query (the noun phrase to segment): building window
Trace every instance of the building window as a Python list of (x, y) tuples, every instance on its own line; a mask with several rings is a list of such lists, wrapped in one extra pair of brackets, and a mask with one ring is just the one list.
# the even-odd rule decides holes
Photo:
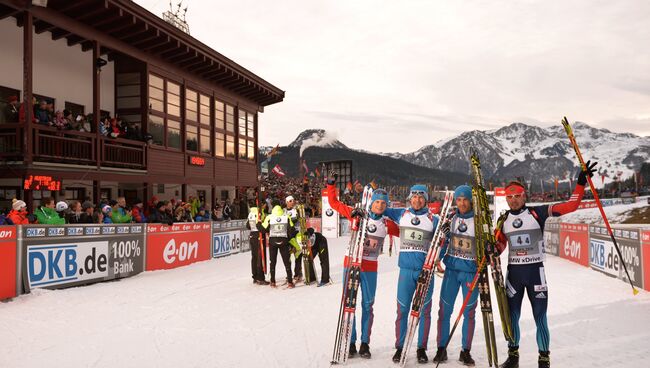
[(225, 157), (225, 133), (215, 132), (215, 156), (220, 157)]
[(206, 154), (211, 154), (211, 143), (210, 130), (208, 130), (204, 128), (202, 128), (200, 132), (200, 152)]
[(150, 113), (148, 123), (148, 133), (152, 135), (153, 139), (153, 144), (160, 145), (164, 145), (164, 120), (162, 117), (151, 114)]
[(186, 125), (186, 150), (195, 152), (198, 151), (198, 127), (193, 125)]
[(235, 133), (234, 116), (234, 106), (226, 104), (226, 130), (231, 133)]
[(212, 130), (210, 118), (210, 113), (211, 109), (210, 105), (211, 99), (209, 95), (199, 94), (199, 108), (200, 140), (200, 144), (199, 148), (201, 153), (208, 154), (208, 155), (212, 153), (211, 146), (211, 132)]
[(84, 115), (84, 111), (85, 107), (82, 105), (66, 101), (65, 104), (65, 110), (67, 110), (71, 112), (73, 116), (73, 118), (75, 118), (79, 115)]
[(215, 99), (215, 128), (218, 129), (225, 130), (225, 107), (224, 103), (220, 101)]
[(226, 157), (231, 158), (235, 158), (235, 137), (231, 135), (227, 135), (226, 138)]
[[(149, 109), (163, 113), (164, 113), (164, 80), (161, 78), (151, 74), (149, 76)], [(118, 108), (120, 107), (118, 104)]]
[(181, 125), (180, 121), (176, 121), (168, 118), (167, 121), (167, 147), (181, 149)]
[(198, 115), (197, 111), (198, 105), (198, 93), (189, 89), (186, 89), (186, 96), (185, 117), (186, 121), (198, 122)]
[(167, 109), (166, 111), (167, 115), (178, 117), (181, 117), (180, 103), (181, 99), (180, 94), (180, 85), (171, 81), (167, 81), (166, 84), (166, 105)]
[(255, 155), (255, 140), (254, 119), (255, 115), (239, 108), (239, 129), (238, 134), (239, 146), (239, 158), (241, 159), (254, 161)]
[(255, 138), (255, 126), (254, 122), (255, 114), (248, 113), (247, 116), (247, 120), (248, 130), (247, 128), (248, 136), (249, 138), (254, 140)]

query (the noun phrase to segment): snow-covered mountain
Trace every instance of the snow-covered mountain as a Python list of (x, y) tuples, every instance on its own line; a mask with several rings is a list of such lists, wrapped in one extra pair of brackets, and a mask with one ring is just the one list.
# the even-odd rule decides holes
[[(485, 178), (510, 179), (520, 176), (530, 180), (549, 180), (554, 177), (565, 178), (569, 173), (573, 176), (578, 169), (575, 153), (561, 125), (544, 128), (518, 123), (514, 123), (496, 130), (480, 131), (476, 130), (463, 133), (451, 139), (436, 144), (423, 147), (417, 151), (403, 155), (399, 158), (425, 167), (438, 168), (467, 173), (469, 169), (468, 157), (474, 149), (478, 150)], [(584, 123), (576, 122), (573, 126), (575, 136), (585, 159), (599, 161), (600, 172), (607, 174), (606, 182), (621, 172), (623, 178), (631, 176), (634, 171), (638, 170), (643, 162), (650, 161), (650, 137), (642, 137), (629, 133), (615, 133), (605, 129), (596, 129)]]
[(339, 148), (348, 149), (348, 147), (338, 140), (336, 135), (331, 132), (328, 132), (322, 129), (309, 129), (300, 133), (296, 139), (291, 144), (290, 142), (289, 147), (296, 147), (301, 148), (301, 152), (308, 147), (315, 146), (327, 148)]

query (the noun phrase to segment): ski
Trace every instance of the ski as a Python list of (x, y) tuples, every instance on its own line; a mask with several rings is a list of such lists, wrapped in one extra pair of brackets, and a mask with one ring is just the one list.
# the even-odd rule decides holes
[(356, 204), (355, 208), (364, 208), (366, 215), (361, 219), (353, 217), (351, 224), (352, 233), (347, 253), (349, 263), (344, 283), (344, 287), (342, 294), (339, 315), (331, 364), (346, 363), (349, 351), (349, 341), (351, 337), (356, 307), (356, 302), (360, 284), (360, 278), (363, 247), (366, 235), (366, 220), (370, 205), (373, 190), (371, 186), (367, 185), (364, 189), (361, 202)]
[(297, 206), (298, 217), (299, 219), (300, 242), (302, 254), (303, 269), (304, 275), (304, 281), (307, 285), (311, 283), (310, 274), (310, 264), (313, 259), (311, 252), (311, 246), (309, 243), (309, 239), (307, 235), (307, 229), (305, 213), (304, 205), (301, 204)]
[[(493, 229), (489, 204), (483, 182), (481, 171), (480, 160), (476, 152), (470, 156), (472, 176), (472, 187), (475, 219), (475, 232), (477, 252), (477, 261), (485, 256), (489, 260), (502, 328), (506, 340), (513, 341), (513, 335), (505, 285), (499, 256), (496, 247), (496, 240)], [(484, 327), (489, 365), (493, 363), (498, 367), (498, 360), (489, 281), (487, 267), (481, 270), (479, 277), (479, 296)]]
[[(620, 259), (623, 259), (621, 252), (603, 208), (597, 191), (592, 181), (591, 177), (587, 174), (587, 180), (594, 198), (612, 241)], [(580, 164), (581, 170), (586, 170), (586, 166), (571, 127), (566, 117), (564, 117), (562, 121), (563, 126), (570, 140)], [(634, 285), (630, 276), (625, 262), (621, 262), (629, 283), (633, 291), (633, 295), (637, 295), (638, 291)]]
[(407, 330), (402, 353), (400, 359), (400, 367), (405, 365), (410, 347), (419, 323), (421, 313), (432, 278), (434, 274), (434, 268), (438, 253), (446, 237), (450, 223), (449, 213), (453, 203), (453, 192), (447, 191), (445, 194), (443, 205), (440, 213), (440, 217), (427, 253), (424, 264), (417, 281), (415, 292), (412, 299), (411, 310), (408, 321)]

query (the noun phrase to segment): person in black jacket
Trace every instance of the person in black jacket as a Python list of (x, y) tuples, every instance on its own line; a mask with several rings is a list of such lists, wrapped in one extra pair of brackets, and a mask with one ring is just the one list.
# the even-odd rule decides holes
[(94, 214), (94, 207), (93, 203), (89, 201), (85, 201), (81, 206), (82, 210), (77, 223), (82, 224), (91, 224), (99, 222), (97, 221), (96, 220)]
[(171, 215), (167, 211), (167, 201), (160, 201), (156, 204), (156, 208), (151, 215), (150, 219), (150, 223), (160, 223), (169, 225), (173, 225), (173, 219)]
[(307, 234), (309, 238), (310, 249), (312, 257), (309, 261), (310, 280), (316, 280), (314, 265), (314, 260), (317, 256), (320, 262), (321, 270), (321, 277), (318, 287), (330, 284), (329, 263), (329, 255), (327, 239), (320, 233), (315, 231), (312, 227), (307, 229)]

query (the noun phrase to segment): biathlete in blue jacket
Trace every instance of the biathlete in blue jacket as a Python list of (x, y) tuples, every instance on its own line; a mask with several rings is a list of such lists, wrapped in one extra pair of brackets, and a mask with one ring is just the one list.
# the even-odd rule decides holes
[[(408, 317), (418, 278), (422, 269), (439, 217), (430, 214), (427, 207), (428, 193), (426, 186), (422, 185), (415, 185), (411, 187), (409, 196), (410, 208), (386, 208), (384, 215), (398, 224), (400, 231), (400, 251), (398, 261), (398, 265), (400, 269), (397, 294), (396, 338), (395, 345), (396, 351), (392, 359), (396, 363), (400, 361), (404, 342), (407, 330)], [(418, 342), (417, 357), (419, 363), (426, 363), (428, 359), (426, 352), (431, 320), (431, 301), (434, 283), (432, 278), (429, 290), (427, 291), (418, 328)]]
[[(454, 195), (457, 210), (451, 219), (450, 232), (440, 252), (442, 260), (446, 267), (441, 288), (439, 305), (437, 341), (438, 349), (434, 358), (434, 362), (445, 362), (447, 358), (446, 346), (450, 330), (450, 321), (458, 291), (462, 289), (463, 296), (467, 295), (474, 277), (477, 271), (476, 256), (476, 247), (474, 221), (474, 214), (472, 200), (472, 188), (466, 185), (462, 185), (456, 188)], [(462, 348), (459, 359), (462, 364), (469, 366), (476, 365), (470, 354), (475, 325), (475, 312), (478, 296), (478, 289), (474, 289), (463, 313), (462, 338)]]

